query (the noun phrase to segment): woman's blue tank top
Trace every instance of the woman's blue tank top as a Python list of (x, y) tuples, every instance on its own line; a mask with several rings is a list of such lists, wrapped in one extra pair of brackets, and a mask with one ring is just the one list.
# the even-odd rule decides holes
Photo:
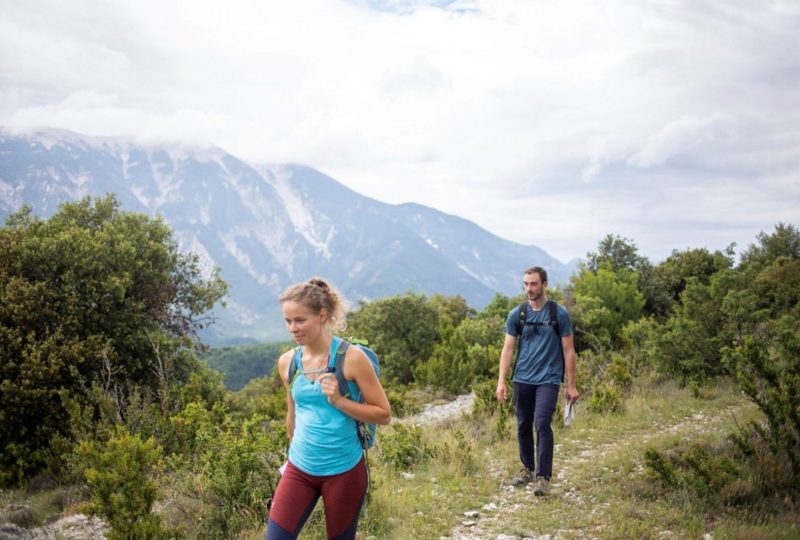
[[(289, 460), (302, 471), (315, 476), (325, 476), (343, 473), (353, 468), (362, 458), (362, 449), (357, 436), (356, 421), (330, 404), (321, 390), (321, 385), (319, 381), (310, 382), (302, 372), (302, 366), (300, 362), (290, 385), (290, 389), (295, 405), (295, 427), (289, 450)], [(335, 357), (340, 340), (335, 336), (331, 348), (331, 358)], [(352, 381), (348, 381), (352, 396), (357, 393), (357, 385)], [(302, 347), (291, 361), (301, 362)]]

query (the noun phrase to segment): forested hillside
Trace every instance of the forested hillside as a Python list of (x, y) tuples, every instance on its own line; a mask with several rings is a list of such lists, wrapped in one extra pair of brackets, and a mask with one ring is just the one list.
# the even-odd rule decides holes
[[(0, 520), (29, 528), (78, 511), (103, 517), (110, 538), (261, 538), (287, 444), (284, 387), (269, 369), (234, 392), (224, 386), (222, 375), (201, 362), (195, 334), (227, 287), (215, 275), (203, 280), (193, 257), (179, 254), (168, 227), (160, 220), (121, 211), (112, 197), (67, 204), (45, 221), (24, 210), (10, 217), (0, 232), (0, 413)], [(564, 514), (565, 536), (659, 537), (662, 517), (675, 537), (696, 537), (703, 532), (753, 537), (786, 537), (797, 528), (800, 478), (800, 232), (794, 225), (778, 224), (773, 231), (761, 233), (736, 261), (733, 249), (712, 252), (702, 247), (676, 252), (656, 265), (639, 254), (634, 240), (607, 235), (568, 286), (547, 291), (570, 311), (575, 332), (582, 417), (570, 433), (559, 432), (565, 476), (554, 486), (551, 505), (533, 513), (541, 523), (556, 523), (546, 508), (568, 508), (577, 496), (585, 512)], [(382, 358), (383, 378), (396, 417), (419, 409), (421, 404), (471, 391), (475, 397), (470, 417), (434, 428), (399, 422), (379, 429), (379, 447), (370, 453), (373, 489), (361, 534), (378, 538), (440, 537), (466, 538), (463, 512), (479, 501), (493, 502), (500, 516), (504, 504), (527, 504), (524, 498), (505, 498), (507, 471), (514, 466), (513, 411), (493, 398), (506, 314), (521, 300), (500, 295), (479, 312), (458, 296), (407, 294), (361, 303), (349, 314), (347, 334), (367, 339)], [(473, 525), (493, 539), (501, 532), (524, 538), (534, 523), (514, 520), (512, 511), (495, 527), (486, 521)], [(232, 349), (211, 356), (218, 365), (262, 365), (258, 354)], [(308, 537), (320, 535), (319, 517), (313, 517)], [(624, 496), (632, 503), (617, 509)]]
[(225, 386), (230, 390), (237, 391), (244, 387), (250, 380), (270, 375), (279, 356), (295, 344), (289, 342), (280, 342), (255, 345), (244, 345), (216, 348), (202, 355), (202, 360), (210, 367), (222, 373)]

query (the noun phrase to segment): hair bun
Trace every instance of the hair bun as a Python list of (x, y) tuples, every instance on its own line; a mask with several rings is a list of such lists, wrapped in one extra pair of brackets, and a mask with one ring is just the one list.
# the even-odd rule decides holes
[(323, 280), (319, 278), (313, 278), (309, 280), (309, 284), (319, 287), (326, 290), (330, 288), (329, 287), (327, 283)]

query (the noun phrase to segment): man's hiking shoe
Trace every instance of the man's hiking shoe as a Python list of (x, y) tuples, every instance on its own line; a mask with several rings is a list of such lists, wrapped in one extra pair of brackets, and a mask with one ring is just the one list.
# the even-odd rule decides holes
[(511, 485), (516, 486), (522, 486), (528, 484), (534, 480), (533, 472), (529, 469), (524, 467), (511, 479)]
[(550, 491), (549, 480), (539, 475), (536, 479), (536, 483), (533, 492), (535, 496), (545, 496), (549, 495)]

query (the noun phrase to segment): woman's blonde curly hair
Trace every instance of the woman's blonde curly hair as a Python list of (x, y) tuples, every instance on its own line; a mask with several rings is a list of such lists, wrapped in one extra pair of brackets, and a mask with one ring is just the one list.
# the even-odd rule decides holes
[(282, 304), (288, 301), (298, 302), (307, 307), (317, 315), (324, 309), (328, 315), (327, 325), (334, 334), (346, 330), (346, 301), (339, 292), (320, 277), (315, 277), (306, 282), (293, 285), (287, 288), (281, 295), (278, 301)]

